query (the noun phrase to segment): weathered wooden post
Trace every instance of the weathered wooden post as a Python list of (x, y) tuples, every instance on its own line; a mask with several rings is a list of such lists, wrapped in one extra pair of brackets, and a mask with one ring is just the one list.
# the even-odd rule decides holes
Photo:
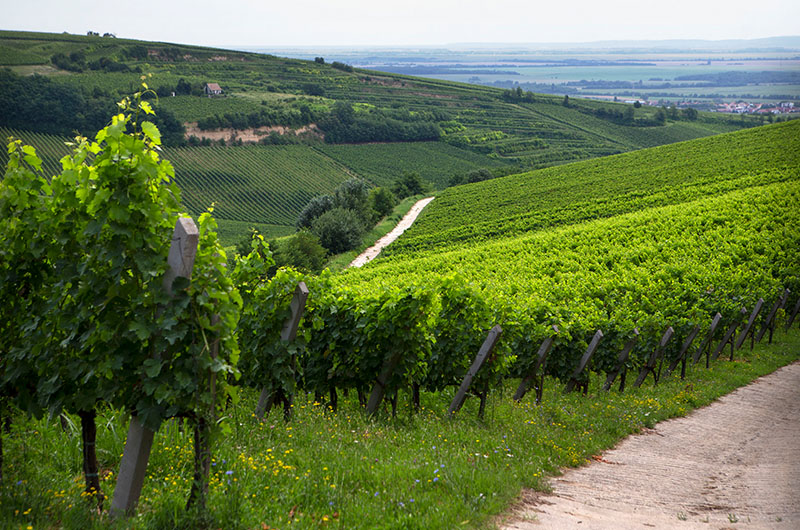
[(618, 354), (617, 365), (614, 370), (607, 375), (607, 379), (603, 386), (603, 390), (608, 391), (618, 375), (622, 372), (620, 388), (620, 392), (624, 392), (625, 376), (625, 365), (633, 348), (638, 340), (639, 336), (639, 331), (637, 327), (633, 331), (634, 337), (627, 341), (619, 355)]
[[(136, 416), (132, 415), (127, 436), (111, 507), (111, 512), (113, 516), (132, 515), (135, 511), (141, 492), (155, 432), (142, 424)], [(191, 278), (192, 271), (199, 241), (199, 232), (192, 218), (179, 218), (174, 229), (168, 259), (168, 267), (163, 282), (164, 289), (171, 295), (173, 281), (178, 277)]]
[(709, 367), (710, 348), (713, 341), (714, 334), (722, 319), (721, 313), (717, 312), (713, 318), (707, 335), (694, 355), (693, 362), (695, 365), (699, 360), (704, 350), (706, 351), (706, 368)]
[(483, 365), (494, 348), (502, 333), (502, 327), (496, 324), (489, 332), (476, 357), (470, 368), (464, 378), (456, 394), (449, 407), (449, 414), (451, 417), (460, 410), (463, 405), (472, 380)]
[[(772, 342), (776, 321), (777, 312), (781, 309), (787, 304), (790, 291), (789, 289), (785, 289), (783, 294), (778, 301), (778, 305), (771, 313), (771, 318), (768, 318), (769, 322), (768, 324), (764, 324), (769, 328), (769, 338), (768, 343), (771, 344)], [(763, 329), (761, 334), (763, 338)], [(758, 340), (760, 340), (760, 336)]]
[(783, 299), (782, 295), (775, 303), (770, 311), (759, 332), (756, 337), (756, 342), (760, 342), (768, 329), (769, 329), (772, 322), (775, 317)]
[(800, 296), (798, 299), (791, 314), (787, 320), (787, 322), (785, 326), (785, 330), (788, 331), (791, 327), (795, 319), (800, 311)]
[[(300, 321), (303, 315), (306, 302), (309, 295), (309, 291), (305, 283), (301, 281), (298, 284), (294, 292), (292, 300), (290, 304), (291, 315), (285, 322), (281, 332), (280, 340), (287, 343), (292, 342), (296, 337)], [(255, 412), (256, 418), (263, 418), (278, 398), (284, 401), (284, 413), (286, 420), (290, 415), (293, 396), (285, 396), (280, 392), (280, 396), (270, 393), (267, 388), (263, 388), (260, 394)]]
[[(735, 345), (735, 349), (740, 349), (745, 341), (749, 332), (751, 335), (751, 340), (753, 337), (753, 333), (751, 333), (756, 319), (762, 308), (764, 303), (764, 299), (760, 298), (756, 304), (742, 332), (737, 340)], [(751, 342), (751, 351), (753, 347), (752, 339)]]
[[(600, 341), (604, 336), (601, 330), (597, 330), (587, 349), (573, 373), (564, 390), (564, 393), (570, 393), (578, 383), (578, 378), (588, 364), (591, 358), (595, 352), (598, 346)], [(585, 394), (588, 390), (588, 383), (584, 390)]]
[[(537, 399), (537, 404), (541, 399), (541, 388), (543, 384), (544, 370), (546, 359), (548, 353), (552, 347), (556, 336), (559, 332), (559, 328), (555, 325), (552, 325), (553, 334), (545, 339), (542, 343), (537, 354), (537, 359), (529, 374), (522, 379), (513, 397), (514, 401), (520, 401), (528, 391), (532, 382), (536, 385)], [(537, 377), (540, 367), (542, 370), (541, 381)]]
[(656, 385), (660, 375), (656, 373), (655, 368), (656, 363), (662, 357), (667, 344), (674, 334), (674, 329), (670, 326), (665, 332), (656, 349), (651, 354), (646, 365), (641, 370), (634, 384), (634, 387), (640, 387), (646, 378), (648, 373), (652, 372)]
[(732, 339), (735, 332), (742, 320), (747, 314), (746, 308), (742, 307), (738, 316), (734, 318), (729, 328), (724, 335), (722, 340), (711, 357), (712, 360), (716, 360), (726, 345), (730, 342), (732, 349), (734, 345)]
[(681, 379), (685, 379), (686, 355), (688, 350), (699, 333), (700, 329), (700, 325), (696, 325), (687, 337), (684, 342), (677, 358), (672, 361), (665, 374), (667, 378), (677, 366), (680, 361), (682, 366), (681, 373)]
[(385, 388), (394, 371), (402, 358), (402, 353), (398, 352), (384, 362), (382, 369), (375, 382), (367, 404), (367, 414), (371, 416), (377, 412), (378, 408), (384, 397), (385, 393)]

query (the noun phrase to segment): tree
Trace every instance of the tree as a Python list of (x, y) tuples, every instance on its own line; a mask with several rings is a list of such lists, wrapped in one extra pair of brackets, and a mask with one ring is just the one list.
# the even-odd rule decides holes
[(334, 208), (334, 198), (330, 195), (323, 195), (312, 198), (301, 212), (296, 223), (297, 229), (310, 228), (314, 220), (322, 215), (326, 212)]
[(633, 125), (635, 120), (634, 108), (632, 106), (628, 106), (623, 113), (623, 123), (630, 125)]
[(361, 220), (365, 229), (371, 225), (373, 221), (372, 211), (368, 204), (369, 190), (368, 184), (363, 180), (356, 178), (351, 178), (340, 185), (334, 192), (334, 207), (350, 210), (357, 214)]
[(423, 193), (424, 189), (424, 185), (418, 173), (414, 172), (404, 172), (403, 176), (398, 179), (392, 186), (392, 191), (398, 198), (402, 199), (411, 196)]
[(687, 107), (681, 111), (682, 116), (686, 119), (690, 121), (696, 121), (698, 116), (698, 111), (695, 109), (691, 107)]
[(192, 91), (192, 85), (185, 80), (184, 78), (180, 78), (176, 86), (175, 91), (177, 95), (191, 95)]
[(391, 213), (397, 202), (395, 195), (387, 188), (383, 187), (380, 187), (370, 190), (368, 201), (370, 209), (374, 211), (379, 219)]
[(289, 267), (314, 273), (322, 272), (328, 252), (322, 245), (318, 236), (305, 229), (299, 231), (291, 236), (272, 242), (273, 256), (276, 268)]
[(313, 221), (311, 231), (319, 238), (321, 245), (333, 254), (338, 254), (355, 248), (360, 244), (363, 233), (363, 225), (359, 215), (351, 210), (340, 208), (335, 208), (326, 212)]
[(639, 100), (637, 100), (633, 103), (633, 107), (636, 109), (638, 109), (642, 106)]

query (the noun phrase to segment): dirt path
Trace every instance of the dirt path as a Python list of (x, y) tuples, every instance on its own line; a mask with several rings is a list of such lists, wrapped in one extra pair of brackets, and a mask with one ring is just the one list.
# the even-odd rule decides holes
[(504, 528), (517, 530), (562, 529), (641, 529), (645, 528), (714, 529), (756, 528), (761, 529), (800, 529), (800, 363), (794, 363), (760, 379), (683, 418), (662, 422), (653, 429), (626, 439), (615, 449), (605, 452), (600, 460), (580, 469), (570, 470), (552, 481), (553, 493), (545, 495), (531, 493)]
[(361, 267), (376, 257), (381, 251), (385, 247), (397, 239), (407, 228), (411, 226), (417, 217), (428, 203), (432, 201), (435, 197), (428, 197), (415, 203), (409, 211), (401, 220), (394, 229), (377, 241), (374, 245), (370, 247), (362, 253), (350, 263), (349, 267)]

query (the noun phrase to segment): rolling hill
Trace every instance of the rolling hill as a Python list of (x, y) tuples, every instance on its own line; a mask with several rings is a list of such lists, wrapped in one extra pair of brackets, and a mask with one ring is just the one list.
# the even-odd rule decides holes
[[(356, 69), (344, 64), (279, 58), (269, 55), (184, 45), (119, 39), (115, 37), (0, 31), (0, 65), (6, 89), (0, 96), (0, 125), (24, 137), (33, 132), (50, 132), (66, 138), (77, 132), (91, 137), (113, 110), (115, 101), (139, 89), (144, 76), (168, 139), (165, 156), (174, 160), (188, 210), (195, 215), (214, 203), (217, 215), (234, 237), (242, 227), (258, 226), (272, 236), (290, 232), (305, 201), (317, 194), (329, 193), (349, 175), (361, 176), (375, 185), (387, 185), (406, 172), (416, 172), (435, 189), (445, 188), (452, 177), (482, 168), (504, 168), (504, 173), (547, 167), (735, 130), (755, 124), (749, 120), (702, 113), (695, 119), (677, 113), (666, 119), (660, 109), (572, 99)], [(205, 83), (218, 83), (224, 91), (221, 97), (205, 97), (203, 90)], [(290, 145), (237, 145), (243, 142)], [(63, 152), (56, 148), (52, 155), (56, 160)]]

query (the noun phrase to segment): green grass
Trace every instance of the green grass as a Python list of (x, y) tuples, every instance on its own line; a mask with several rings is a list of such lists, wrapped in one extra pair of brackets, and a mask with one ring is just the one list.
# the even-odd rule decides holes
[[(689, 368), (685, 382), (673, 376), (654, 387), (650, 381), (624, 393), (599, 391), (600, 379), (592, 378), (588, 398), (575, 393), (564, 396), (554, 381), (546, 381), (543, 403), (537, 407), (529, 395), (518, 405), (509, 398), (515, 382), (508, 381), (505, 392), (491, 394), (485, 421), (475, 419), (477, 404), (471, 398), (455, 419), (446, 418), (451, 392), (422, 395), (422, 412), (411, 416), (403, 394), (397, 419), (383, 413), (376, 419), (367, 419), (353, 396), (340, 400), (340, 411), (334, 414), (308, 396), (298, 396), (292, 421), (284, 423), (276, 410), (262, 423), (251, 417), (258, 393), (244, 390), (241, 401), (226, 412), (224, 423), (230, 431), (215, 444), (208, 512), (203, 518), (183, 510), (191, 479), (191, 431), (182, 431), (171, 421), (158, 430), (137, 516), (127, 521), (114, 521), (90, 511), (82, 492), (80, 430), (75, 417), (63, 433), (56, 419), (33, 420), (15, 412), (10, 434), (4, 434), (5, 468), (0, 493), (0, 525), (10, 528), (43, 527), (86, 528), (181, 528), (202, 526), (232, 528), (482, 528), (491, 527), (525, 488), (547, 491), (547, 479), (564, 467), (581, 466), (625, 436), (668, 418), (680, 416), (800, 357), (800, 331), (785, 334), (778, 331), (771, 347), (762, 341), (753, 352), (744, 349), (737, 353), (737, 362), (715, 361), (709, 371), (699, 365)], [(98, 417), (98, 448), (104, 493), (112, 495), (128, 419), (118, 411), (105, 409)]]
[(267, 239), (277, 238), (292, 235), (295, 231), (295, 227), (288, 225), (280, 225), (222, 219), (214, 217), (218, 224), (217, 234), (224, 248), (234, 246), (247, 236), (249, 235), (251, 228), (255, 228), (262, 235)]

